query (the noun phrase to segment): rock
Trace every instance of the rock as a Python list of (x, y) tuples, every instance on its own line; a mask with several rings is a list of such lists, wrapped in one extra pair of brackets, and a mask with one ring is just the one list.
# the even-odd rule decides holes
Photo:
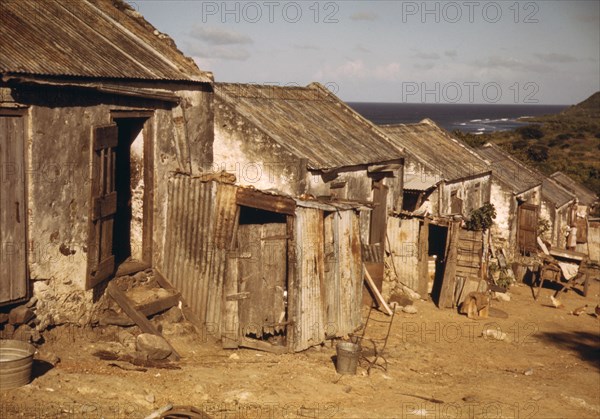
[(239, 360), (240, 358), (240, 356), (236, 353), (235, 352), (233, 353), (229, 356), (229, 359), (235, 360)]
[(35, 296), (33, 296), (25, 305), (27, 308), (31, 308), (35, 307), (38, 301), (38, 298)]
[(16, 330), (13, 335), (13, 338), (19, 340), (30, 343), (38, 343), (43, 339), (39, 332), (35, 329), (25, 324), (21, 324)]
[(390, 303), (398, 303), (396, 304), (403, 307), (405, 306), (412, 305), (413, 301), (408, 297), (406, 295), (394, 293), (390, 298)]
[(511, 301), (511, 297), (509, 293), (494, 292), (494, 298), (499, 301), (509, 302)]
[(416, 292), (405, 286), (402, 286), (402, 290), (411, 300), (415, 301), (421, 299), (421, 295)]
[(36, 356), (36, 359), (46, 362), (52, 365), (52, 366), (56, 366), (60, 361), (60, 357), (58, 357), (55, 353), (39, 349)]
[(15, 329), (15, 328), (12, 324), (8, 323), (9, 324), (5, 324), (3, 329), (0, 333), (0, 336), (4, 339), (12, 339)]
[(417, 308), (413, 305), (410, 305), (403, 307), (402, 311), (409, 314), (415, 314), (418, 312)]
[(8, 318), (9, 323), (15, 325), (24, 324), (30, 321), (34, 316), (34, 312), (24, 305), (20, 305), (12, 309), (9, 314), (9, 320)]
[(148, 359), (155, 360), (160, 360), (165, 359), (173, 352), (169, 345), (167, 341), (162, 337), (147, 333), (143, 333), (138, 336), (136, 341), (138, 350), (147, 354)]
[(525, 376), (529, 376), (533, 375), (533, 370), (534, 369), (530, 368), (525, 371), (524, 370), (524, 374)]
[(183, 314), (181, 310), (176, 306), (175, 306), (168, 310), (164, 313), (162, 315), (163, 320), (170, 323), (178, 323), (182, 321), (183, 319)]
[(148, 394), (146, 394), (145, 397), (144, 397), (147, 402), (153, 404), (155, 402), (155, 398), (154, 394), (150, 393)]
[(123, 346), (128, 348), (135, 352), (136, 349), (136, 337), (132, 334), (129, 332), (124, 330), (120, 330), (117, 334), (117, 338), (118, 340)]
[(343, 389), (344, 392), (346, 393), (350, 393), (352, 389), (352, 387), (350, 386), (345, 386)]
[(4, 323), (8, 322), (9, 317), (8, 313), (0, 313), (0, 324), (4, 324)]
[(482, 332), (482, 335), (485, 339), (489, 338), (502, 341), (506, 339), (507, 335), (501, 331), (497, 329), (487, 329)]

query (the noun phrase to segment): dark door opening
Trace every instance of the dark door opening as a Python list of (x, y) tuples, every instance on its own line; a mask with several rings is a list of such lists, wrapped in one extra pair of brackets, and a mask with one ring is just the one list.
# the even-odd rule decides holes
[(435, 304), (439, 306), (439, 300), (443, 281), (445, 262), (448, 233), (448, 229), (449, 228), (433, 224), (429, 224), (428, 253), (430, 257), (435, 256), (435, 272), (431, 292), (431, 297)]
[[(141, 157), (143, 154), (143, 139), (141, 135), (145, 119), (139, 118), (115, 119), (118, 129), (118, 144), (116, 148), (115, 175), (115, 189), (117, 193), (117, 209), (114, 220), (113, 229), (113, 251), (116, 266), (131, 258), (136, 259), (141, 259), (141, 234), (140, 230), (143, 220), (139, 207), (143, 207), (143, 180), (144, 172), (143, 157), (141, 158), (138, 148), (142, 147)], [(137, 192), (141, 184), (141, 194)]]

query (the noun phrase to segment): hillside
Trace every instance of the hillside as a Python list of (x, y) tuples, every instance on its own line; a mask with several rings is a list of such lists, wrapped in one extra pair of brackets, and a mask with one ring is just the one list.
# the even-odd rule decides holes
[(596, 92), (586, 100), (568, 108), (558, 114), (525, 119), (530, 125), (511, 131), (497, 132), (480, 135), (467, 134), (455, 131), (454, 134), (470, 145), (477, 147), (489, 141), (496, 143), (520, 159), (531, 164), (543, 173), (548, 175), (556, 171), (562, 171), (600, 195), (600, 92)]

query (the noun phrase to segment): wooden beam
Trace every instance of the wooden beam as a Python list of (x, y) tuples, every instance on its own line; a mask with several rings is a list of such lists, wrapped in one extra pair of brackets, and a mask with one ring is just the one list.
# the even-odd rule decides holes
[(364, 270), (367, 285), (373, 294), (376, 298), (380, 306), (384, 308), (386, 314), (391, 316), (393, 313), (385, 301), (383, 297), (377, 288), (366, 267), (363, 262), (363, 272)]
[(289, 352), (288, 347), (284, 346), (273, 345), (267, 342), (249, 338), (245, 337), (241, 339), (240, 347), (244, 347), (278, 354), (284, 354)]
[(273, 195), (252, 189), (239, 187), (237, 190), (236, 203), (243, 206), (260, 209), (277, 213), (291, 215), (295, 215), (296, 202), (291, 198), (277, 195)]
[(157, 314), (178, 305), (180, 298), (180, 293), (176, 293), (171, 295), (163, 297), (153, 301), (135, 305), (136, 309), (147, 317)]
[[(184, 297), (181, 294), (179, 298), (182, 303), (182, 311), (185, 319), (189, 321), (195, 326), (196, 330), (200, 333), (204, 333), (204, 325), (199, 319), (196, 314), (191, 310), (189, 305)], [(158, 269), (154, 268), (154, 272), (156, 280), (162, 288), (169, 289), (176, 289), (162, 274)]]
[[(123, 292), (118, 289), (114, 282), (110, 282), (107, 287), (107, 292), (111, 297), (136, 324), (142, 331), (142, 332), (152, 334), (164, 338), (159, 330), (141, 313), (136, 309), (131, 301), (127, 298)], [(180, 356), (170, 343), (165, 340), (172, 350), (171, 358), (175, 360), (179, 360)]]

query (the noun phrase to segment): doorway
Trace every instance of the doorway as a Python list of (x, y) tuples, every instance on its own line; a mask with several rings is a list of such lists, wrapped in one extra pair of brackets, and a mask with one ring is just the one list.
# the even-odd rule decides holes
[(443, 280), (446, 254), (447, 250), (448, 228), (444, 226), (440, 226), (435, 224), (429, 224), (428, 249), (428, 255), (430, 260), (435, 256), (435, 271), (433, 277), (429, 279), (432, 281), (431, 293), (431, 297), (435, 304), (439, 306), (439, 301)]
[(238, 258), (237, 273), (239, 292), (248, 297), (239, 301), (238, 309), (242, 346), (246, 346), (252, 341), (261, 341), (279, 347), (287, 346), (286, 336), (287, 316), (288, 265), (287, 215), (254, 208), (240, 206), (239, 223), (236, 240), (237, 253), (244, 256)]
[(88, 253), (88, 275), (85, 289), (90, 289), (114, 275), (119, 266), (126, 261), (134, 259), (151, 265), (151, 220), (152, 194), (143, 192), (152, 190), (152, 148), (149, 140), (152, 135), (144, 135), (147, 117), (117, 117), (113, 116), (114, 123), (107, 125), (94, 127), (92, 139), (91, 176), (91, 206)]

